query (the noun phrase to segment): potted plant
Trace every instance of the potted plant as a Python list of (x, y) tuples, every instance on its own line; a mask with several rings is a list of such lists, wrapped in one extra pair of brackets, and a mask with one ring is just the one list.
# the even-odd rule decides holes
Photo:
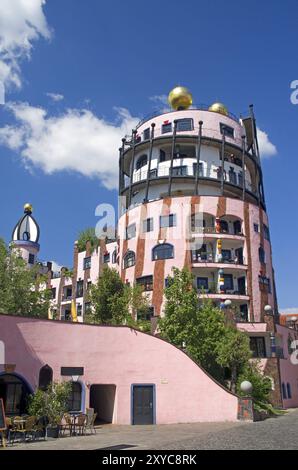
[(59, 438), (60, 425), (63, 415), (67, 410), (67, 405), (71, 390), (71, 382), (65, 382), (57, 383), (53, 382), (45, 391), (38, 389), (34, 395), (32, 395), (29, 402), (28, 411), (30, 415), (35, 416), (39, 419), (44, 418), (47, 424), (46, 427), (46, 437)]

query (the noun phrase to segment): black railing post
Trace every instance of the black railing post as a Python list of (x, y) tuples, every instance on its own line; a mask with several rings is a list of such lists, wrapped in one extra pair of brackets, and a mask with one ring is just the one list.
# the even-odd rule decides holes
[(138, 131), (134, 130), (132, 132), (132, 156), (130, 168), (130, 185), (129, 190), (128, 209), (131, 205), (132, 193), (133, 178), (134, 170), (135, 154), (136, 140), (136, 136), (137, 132)]
[(203, 121), (199, 121), (199, 128), (197, 146), (197, 162), (195, 180), (195, 195), (198, 195), (199, 177), (200, 158), (201, 148), (202, 129)]
[(150, 144), (149, 157), (147, 175), (146, 190), (144, 202), (147, 202), (148, 200), (149, 191), (150, 179), (151, 166), (153, 147), (154, 137), (154, 133), (155, 123), (153, 123), (152, 122), (151, 127)]
[(168, 194), (169, 198), (171, 196), (172, 182), (172, 181), (173, 161), (175, 153), (176, 141), (176, 134), (177, 124), (177, 120), (174, 120), (174, 126), (172, 138), (172, 143), (171, 158), (171, 162), (169, 174), (169, 179)]
[(223, 129), (222, 141), (221, 154), (221, 160), (222, 158), (221, 167), (221, 195), (225, 194), (224, 193), (224, 170), (225, 170), (224, 166), (225, 160), (224, 161), (225, 155), (225, 130)]

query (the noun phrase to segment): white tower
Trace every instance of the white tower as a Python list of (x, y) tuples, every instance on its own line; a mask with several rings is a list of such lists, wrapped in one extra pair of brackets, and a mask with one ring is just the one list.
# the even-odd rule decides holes
[(33, 266), (36, 262), (40, 246), (38, 242), (40, 233), (39, 227), (32, 215), (33, 208), (31, 204), (27, 203), (24, 207), (24, 214), (18, 222), (13, 231), (12, 236), (12, 242), (13, 248), (18, 249), (23, 259), (25, 260), (29, 267)]

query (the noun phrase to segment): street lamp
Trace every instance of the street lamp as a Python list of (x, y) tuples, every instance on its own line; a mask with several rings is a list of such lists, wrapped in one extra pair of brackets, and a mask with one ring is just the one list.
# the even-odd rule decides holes
[(273, 311), (272, 307), (270, 305), (266, 305), (264, 308), (264, 312), (268, 315), (272, 315)]
[(224, 303), (225, 307), (228, 308), (231, 306), (232, 302), (230, 299), (226, 299)]
[(240, 387), (241, 391), (245, 393), (247, 396), (251, 395), (252, 389), (253, 391), (253, 387), (251, 383), (252, 382), (247, 381), (243, 381), (240, 385)]

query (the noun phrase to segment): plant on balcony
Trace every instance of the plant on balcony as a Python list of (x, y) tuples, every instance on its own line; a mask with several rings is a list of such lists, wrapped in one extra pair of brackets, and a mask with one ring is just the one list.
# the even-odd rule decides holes
[(86, 250), (86, 244), (89, 240), (91, 247), (91, 251), (93, 252), (99, 245), (99, 240), (96, 235), (95, 233), (95, 229), (91, 227), (84, 230), (79, 233), (78, 242), (78, 248), (79, 252), (82, 252)]

